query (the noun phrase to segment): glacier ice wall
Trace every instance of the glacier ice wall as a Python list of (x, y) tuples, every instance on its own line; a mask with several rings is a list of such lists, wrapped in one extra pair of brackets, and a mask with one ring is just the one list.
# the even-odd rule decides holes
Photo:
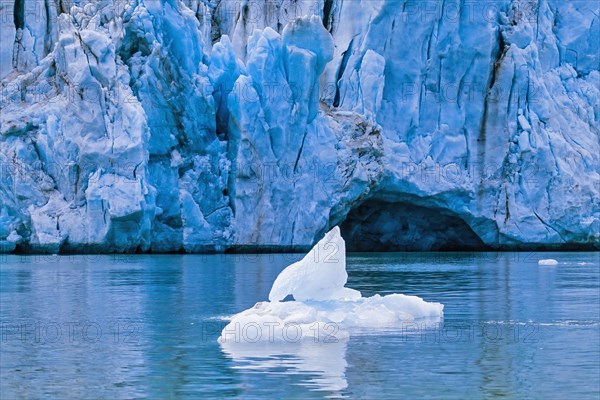
[(0, 3), (1, 150), (0, 155), (0, 251), (196, 252), (207, 251), (308, 248), (332, 226), (341, 225), (352, 249), (397, 249), (587, 247), (600, 247), (600, 47), (600, 5), (591, 1), (530, 0), (436, 1), (372, 0), (11, 0)]

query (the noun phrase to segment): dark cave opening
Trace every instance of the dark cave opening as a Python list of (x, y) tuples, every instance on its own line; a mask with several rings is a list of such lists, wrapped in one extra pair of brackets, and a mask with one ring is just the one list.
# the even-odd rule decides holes
[(323, 8), (323, 21), (322, 21), (325, 28), (331, 33), (332, 33), (333, 27), (333, 18), (331, 14), (333, 6), (333, 0), (325, 0)]
[(25, 25), (25, 0), (15, 0), (13, 13), (14, 23), (15, 29), (23, 29)]
[(462, 251), (485, 250), (489, 249), (463, 219), (446, 209), (419, 206), (406, 202), (393, 203), (376, 200), (369, 200), (351, 211), (341, 226), (341, 232), (346, 242), (347, 250), (357, 252), (384, 251)]

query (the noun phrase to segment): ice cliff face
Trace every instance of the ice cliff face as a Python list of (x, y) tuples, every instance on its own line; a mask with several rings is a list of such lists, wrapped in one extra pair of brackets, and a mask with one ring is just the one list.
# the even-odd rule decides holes
[(473, 1), (325, 0), (186, 0), (13, 0), (1, 2), (0, 57), (1, 98), (0, 251), (208, 251), (309, 247), (331, 227), (340, 224), (350, 250), (481, 248), (524, 248), (541, 246), (600, 247), (600, 103), (600, 7), (596, 1), (522, 0)]

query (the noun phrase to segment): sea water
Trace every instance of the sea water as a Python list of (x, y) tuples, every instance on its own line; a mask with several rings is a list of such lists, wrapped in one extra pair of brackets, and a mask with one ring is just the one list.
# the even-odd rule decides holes
[[(243, 345), (230, 352), (216, 341), (230, 316), (267, 299), (272, 283), (283, 268), (301, 258), (302, 254), (218, 255), (0, 256), (0, 398), (194, 398), (229, 397), (252, 398), (468, 398), (497, 397), (520, 398), (599, 398), (600, 389), (600, 253), (392, 253), (348, 254), (348, 286), (361, 291), (363, 295), (401, 293), (444, 304), (444, 320), (434, 323), (407, 322), (391, 330), (369, 330), (352, 334), (349, 338), (336, 337), (335, 326), (327, 328), (331, 334), (309, 343), (295, 341), (292, 333), (286, 344), (246, 343), (256, 332), (242, 327), (238, 336)], [(540, 259), (557, 259), (558, 265), (537, 265)]]

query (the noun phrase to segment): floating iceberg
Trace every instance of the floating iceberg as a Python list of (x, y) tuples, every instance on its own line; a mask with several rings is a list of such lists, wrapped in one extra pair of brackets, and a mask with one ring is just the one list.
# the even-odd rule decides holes
[(553, 259), (542, 259), (538, 261), (538, 265), (544, 265), (549, 266), (558, 265), (558, 261)]
[[(338, 227), (335, 227), (300, 261), (289, 266), (281, 272), (275, 281), (269, 295), (269, 302), (259, 302), (253, 307), (233, 316), (230, 322), (223, 330), (219, 339), (222, 344), (245, 342), (297, 342), (304, 339), (312, 339), (316, 342), (336, 342), (342, 338), (347, 338), (352, 330), (402, 328), (404, 324), (413, 323), (417, 320), (426, 320), (430, 322), (439, 322), (443, 314), (443, 305), (439, 303), (429, 303), (418, 297), (399, 294), (383, 296), (362, 297), (359, 291), (345, 287), (347, 276), (345, 265), (345, 244)], [(294, 301), (281, 301), (292, 296)]]

